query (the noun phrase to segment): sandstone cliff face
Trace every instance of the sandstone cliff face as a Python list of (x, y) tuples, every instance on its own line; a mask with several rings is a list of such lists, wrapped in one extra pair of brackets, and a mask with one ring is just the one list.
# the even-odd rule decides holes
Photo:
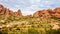
[(57, 9), (51, 10), (52, 9), (44, 10), (38, 11), (33, 14), (34, 17), (39, 17), (39, 15), (43, 15), (41, 16), (45, 18), (49, 18), (53, 16), (54, 16), (58, 18), (60, 18), (60, 8), (55, 8)]
[(53, 10), (53, 15), (58, 18), (60, 18), (60, 8), (57, 8)]
[(41, 11), (38, 11), (34, 13), (33, 16), (34, 17), (39, 17)]
[(6, 9), (5, 14), (4, 13), (5, 18), (8, 18), (10, 16), (9, 13), (9, 9)]
[(16, 16), (21, 17), (22, 15), (20, 8), (17, 12), (14, 12), (14, 16)]
[(4, 5), (0, 5), (0, 14), (4, 14), (5, 10), (6, 9), (2, 6)]
[(17, 12), (18, 17), (19, 16), (23, 16), (22, 15), (20, 8)]
[(17, 16), (22, 16), (21, 10), (19, 10), (16, 12), (13, 11), (6, 8), (2, 5), (0, 3), (0, 14), (3, 14), (5, 18), (9, 17), (10, 16), (14, 16), (19, 17)]
[(41, 13), (42, 17), (48, 18), (51, 17), (51, 16), (48, 10), (42, 10)]
[(39, 17), (39, 16), (47, 18), (51, 17), (51, 16), (48, 10), (42, 10), (35, 12), (33, 15), (33, 17)]

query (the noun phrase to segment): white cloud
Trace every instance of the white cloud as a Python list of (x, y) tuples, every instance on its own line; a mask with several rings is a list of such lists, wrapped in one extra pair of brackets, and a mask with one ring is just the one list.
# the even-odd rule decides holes
[(14, 7), (19, 7), (19, 5), (15, 5)]
[(30, 0), (30, 1), (32, 4), (38, 2), (42, 1), (40, 0)]
[(30, 8), (33, 9), (37, 8), (37, 5), (31, 5)]
[(38, 6), (43, 7), (44, 7), (44, 4), (41, 4)]
[[(30, 7), (27, 7), (25, 8), (25, 11), (31, 11), (31, 12), (34, 12), (41, 9), (39, 7), (44, 7), (44, 5), (41, 4), (40, 6), (39, 5), (32, 5)], [(42, 8), (41, 8), (42, 9)]]
[(15, 0), (18, 1), (22, 1), (20, 0)]
[(4, 1), (2, 0), (0, 0), (0, 1)]
[(38, 6), (36, 5), (31, 5), (30, 7), (26, 7), (25, 10), (26, 11), (33, 11), (34, 13), (34, 10), (38, 9)]
[(49, 0), (47, 0), (44, 2), (48, 5), (54, 4), (54, 2)]
[(10, 0), (2, 0), (5, 2), (12, 1)]

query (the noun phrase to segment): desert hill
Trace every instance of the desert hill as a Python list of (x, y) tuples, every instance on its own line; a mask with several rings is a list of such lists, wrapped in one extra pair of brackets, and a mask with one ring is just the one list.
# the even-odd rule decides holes
[(44, 10), (40, 10), (36, 11), (33, 15), (29, 15), (23, 16), (22, 13), (20, 9), (19, 8), (16, 12), (11, 10), (7, 8), (2, 5), (0, 5), (0, 34), (60, 34), (60, 7), (58, 8), (52, 9), (54, 10), (50, 9)]

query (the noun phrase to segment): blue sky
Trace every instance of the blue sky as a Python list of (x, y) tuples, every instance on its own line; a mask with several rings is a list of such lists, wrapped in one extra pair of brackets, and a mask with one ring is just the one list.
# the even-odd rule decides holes
[(32, 14), (38, 10), (51, 8), (52, 9), (53, 8), (60, 7), (60, 0), (0, 0), (0, 4), (4, 5), (4, 6), (13, 10), (21, 9), (21, 10), (23, 14), (23, 15)]

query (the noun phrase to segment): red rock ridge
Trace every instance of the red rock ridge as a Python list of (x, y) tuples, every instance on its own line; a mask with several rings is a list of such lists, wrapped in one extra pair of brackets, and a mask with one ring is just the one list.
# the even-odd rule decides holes
[[(11, 15), (12, 16), (14, 16), (19, 17), (17, 16), (21, 17), (22, 15), (21, 10), (19, 10), (16, 12), (13, 11), (8, 9), (9, 8), (6, 8), (2, 5), (0, 4), (0, 14), (4, 14), (4, 18), (5, 16), (6, 18), (10, 16)], [(15, 15), (15, 13), (16, 13), (16, 14)]]
[(60, 18), (60, 6), (59, 8), (55, 8), (53, 11), (52, 9), (42, 10), (36, 11), (33, 15), (33, 17), (39, 17), (40, 15), (45, 18), (49, 18), (53, 16), (58, 17), (56, 18)]

